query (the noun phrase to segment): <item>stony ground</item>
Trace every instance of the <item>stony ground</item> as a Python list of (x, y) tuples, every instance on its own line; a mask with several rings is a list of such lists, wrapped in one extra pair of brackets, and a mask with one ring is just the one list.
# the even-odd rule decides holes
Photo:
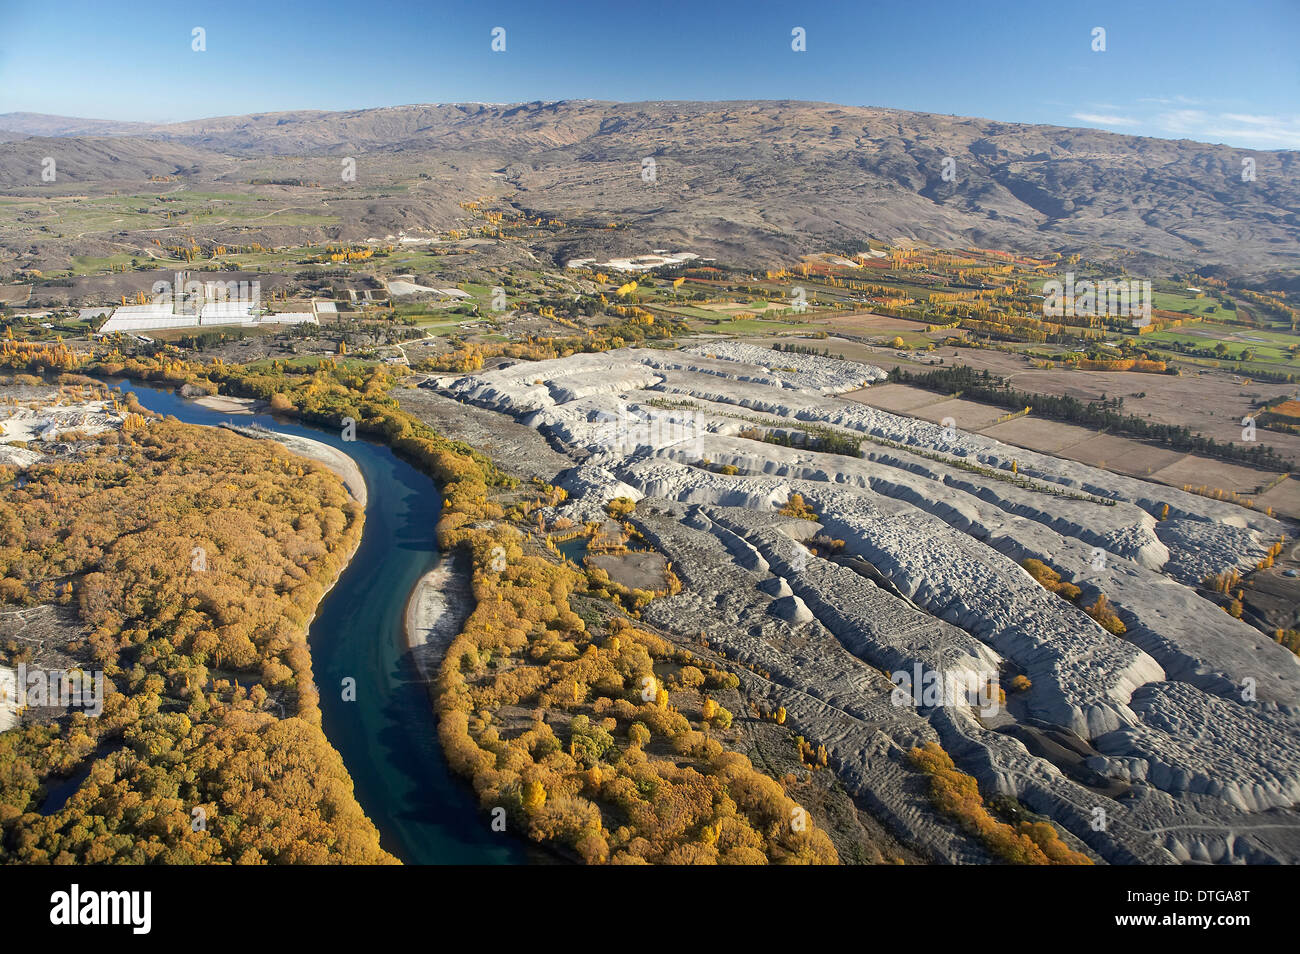
[[(681, 594), (651, 602), (644, 617), (667, 632), (704, 634), (714, 648), (741, 662), (742, 691), (750, 698), (785, 707), (796, 730), (830, 750), (833, 769), (856, 804), (924, 858), (958, 862), (988, 861), (983, 848), (934, 813), (904, 754), (911, 745), (937, 739), (988, 796), (999, 795), (1054, 821), (1074, 844), (1109, 862), (1300, 861), (1300, 745), (1300, 661), (1270, 638), (1201, 597), (1195, 588), (1205, 575), (1236, 567), (1246, 572), (1289, 527), (1261, 513), (837, 398), (880, 378), (877, 367), (719, 342), (674, 352), (629, 350), (500, 368), (465, 377), (432, 379), (402, 404), (451, 434), (483, 447), (522, 476), (558, 477), (571, 494), (562, 514), (592, 520), (615, 495), (640, 500), (631, 521), (669, 559), (684, 585)], [(1076, 603), (1047, 592), (1018, 565), (1030, 557), (1047, 562), (1083, 591)], [(1080, 609), (1104, 593), (1127, 631), (1113, 636)], [(899, 674), (966, 688), (933, 696), (899, 692)], [(828, 435), (860, 441), (861, 457), (812, 450)], [(818, 522), (777, 514), (793, 493), (802, 494)], [(758, 441), (766, 431), (794, 446)], [(989, 686), (1009, 691), (1004, 703)]]

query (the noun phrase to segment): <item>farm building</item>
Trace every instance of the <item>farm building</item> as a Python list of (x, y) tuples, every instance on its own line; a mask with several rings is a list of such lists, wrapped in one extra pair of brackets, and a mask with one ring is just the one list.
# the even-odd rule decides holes
[(98, 330), (102, 334), (143, 330), (165, 330), (171, 328), (191, 327), (197, 324), (196, 316), (175, 314), (170, 304), (151, 303), (140, 305), (127, 305), (113, 309), (111, 316)]
[(212, 302), (203, 306), (198, 315), (179, 315), (174, 313), (170, 305), (151, 304), (124, 306), (114, 309), (112, 315), (99, 329), (99, 334), (111, 334), (119, 332), (158, 331), (177, 328), (216, 327), (232, 326), (249, 327), (264, 325), (314, 323), (318, 320), (312, 312), (295, 312), (272, 315), (261, 312), (250, 302)]

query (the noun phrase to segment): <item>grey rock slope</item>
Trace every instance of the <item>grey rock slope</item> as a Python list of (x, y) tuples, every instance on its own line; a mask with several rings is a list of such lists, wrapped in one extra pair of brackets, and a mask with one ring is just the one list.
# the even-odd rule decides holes
[[(634, 350), (523, 364), (429, 384), (448, 396), (525, 421), (575, 462), (563, 477), (572, 516), (589, 520), (614, 495), (640, 500), (632, 520), (673, 563), (686, 588), (646, 608), (650, 620), (678, 632), (698, 632), (771, 678), (746, 677), (748, 688), (785, 706), (801, 733), (828, 746), (846, 783), (904, 835), (939, 859), (976, 860), (978, 853), (917, 804), (902, 754), (917, 742), (936, 737), (985, 790), (1010, 795), (1051, 818), (1104, 861), (1300, 861), (1300, 744), (1300, 665), (1294, 655), (1202, 598), (1193, 587), (1202, 574), (1251, 565), (1286, 528), (1264, 514), (847, 402), (834, 395), (879, 378), (878, 368), (819, 357), (793, 363), (751, 346), (716, 343), (674, 352)], [(1046, 591), (1019, 566), (1029, 556), (1049, 562), (1083, 590), (1082, 605), (1104, 593), (1128, 629), (1121, 638), (1106, 631), (1076, 605)], [(862, 438), (863, 457), (833, 455), (754, 440), (754, 428), (792, 432), (811, 425)], [(819, 515), (817, 523), (776, 513), (795, 492)], [(1018, 675), (1032, 684), (1000, 701), (991, 690)], [(934, 697), (899, 689), (932, 681), (957, 688)]]

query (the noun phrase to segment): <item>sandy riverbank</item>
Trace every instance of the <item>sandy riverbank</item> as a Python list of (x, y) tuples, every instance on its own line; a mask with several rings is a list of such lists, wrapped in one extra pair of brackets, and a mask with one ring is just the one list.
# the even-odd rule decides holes
[(267, 403), (256, 399), (219, 395), (209, 395), (194, 399), (194, 403), (214, 411), (236, 414), (253, 414), (263, 410), (267, 407)]
[(18, 697), (16, 671), (12, 668), (0, 666), (0, 733), (16, 725), (18, 721), (17, 712)]
[(408, 599), (405, 611), (405, 629), (408, 645), (413, 653), (418, 670), (426, 681), (432, 681), (447, 649), (460, 631), (473, 606), (473, 598), (463, 556), (457, 553), (444, 557), (437, 566), (418, 580)]
[(277, 433), (272, 436), (287, 449), (324, 465), (341, 478), (351, 495), (364, 507), (368, 499), (367, 487), (360, 470), (353, 458), (343, 451), (324, 443), (308, 438)]

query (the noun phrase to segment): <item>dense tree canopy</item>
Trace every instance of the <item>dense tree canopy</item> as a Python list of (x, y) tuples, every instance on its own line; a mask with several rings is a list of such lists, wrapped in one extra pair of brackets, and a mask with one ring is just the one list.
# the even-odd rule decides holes
[(736, 678), (616, 615), (599, 634), (570, 608), (569, 595), (589, 588), (584, 572), (523, 552), (517, 532), (499, 525), (491, 528), (467, 527), (448, 532), (449, 543), (465, 545), (474, 555), (476, 609), (443, 660), (437, 687), (441, 742), (452, 768), (470, 777), (484, 808), (504, 808), (518, 830), (594, 863), (836, 863), (835, 847), (775, 780), (757, 771), (745, 756), (726, 747), (732, 716), (709, 693), (737, 686)]
[[(0, 505), (0, 599), (29, 605), (68, 592), (87, 633), (66, 649), (105, 674), (107, 696), (102, 716), (71, 715), (53, 723), (30, 723), (0, 736), (0, 858), (32, 862), (391, 862), (379, 846), (377, 831), (359, 808), (343, 763), (321, 731), (305, 625), (360, 538), (362, 513), (334, 475), (270, 442), (250, 440), (225, 431), (154, 419), (144, 426), (103, 434), (74, 459), (33, 466), (23, 487), (7, 486)], [(49, 785), (79, 771), (87, 775), (66, 804), (46, 815), (39, 809)]]

